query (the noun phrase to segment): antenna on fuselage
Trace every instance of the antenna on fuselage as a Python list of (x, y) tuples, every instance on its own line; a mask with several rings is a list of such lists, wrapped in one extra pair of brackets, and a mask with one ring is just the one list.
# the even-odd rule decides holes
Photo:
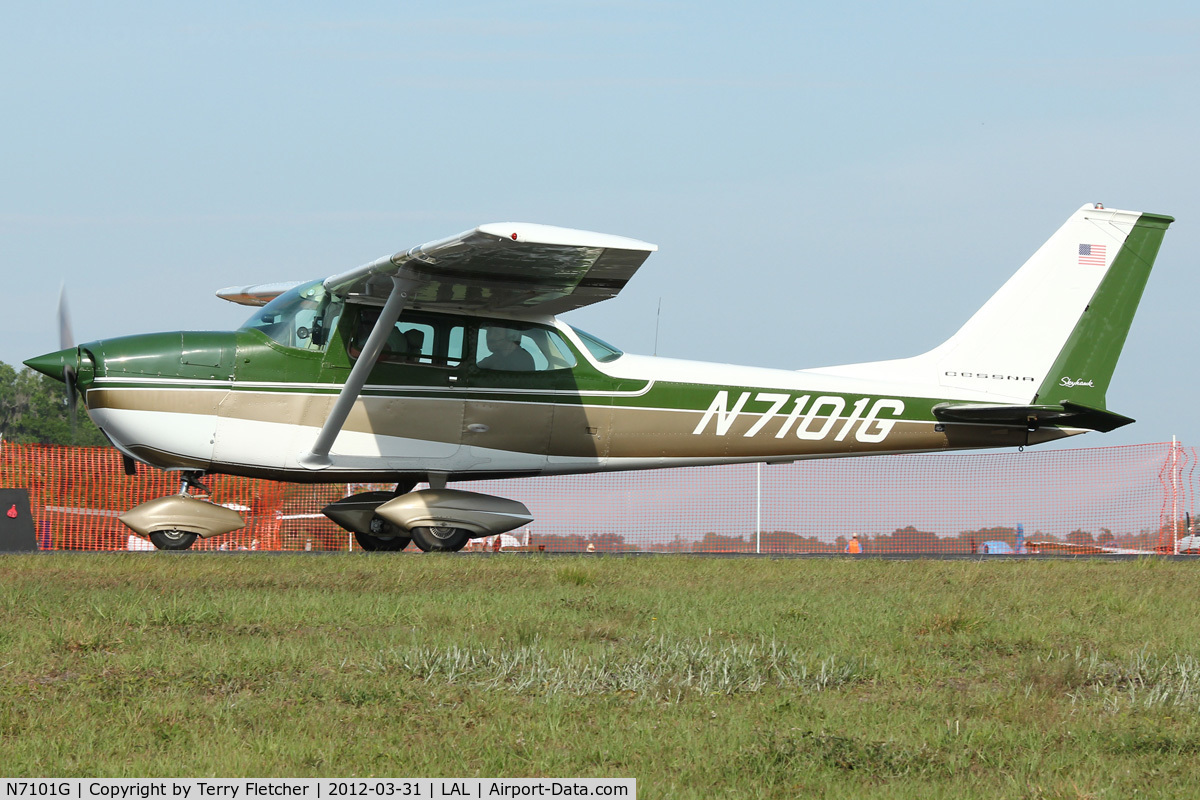
[(657, 357), (657, 351), (659, 336), (659, 331), (661, 319), (661, 312), (662, 298), (660, 297), (658, 302), (658, 306), (656, 318), (656, 328), (653, 355)]

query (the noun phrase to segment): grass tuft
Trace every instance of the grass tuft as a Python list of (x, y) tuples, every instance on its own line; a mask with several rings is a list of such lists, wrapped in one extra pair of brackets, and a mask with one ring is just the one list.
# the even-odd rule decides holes
[(572, 565), (560, 568), (556, 571), (557, 579), (564, 584), (578, 586), (589, 586), (594, 584), (595, 580), (591, 572), (577, 566)]
[(694, 640), (677, 640), (661, 635), (624, 647), (611, 645), (591, 656), (568, 650), (552, 652), (538, 642), (528, 645), (495, 648), (486, 646), (441, 648), (419, 645), (385, 651), (367, 663), (356, 666), (369, 674), (392, 676), (410, 680), (524, 694), (585, 696), (630, 693), (678, 703), (685, 695), (726, 695), (763, 692), (767, 687), (817, 692), (870, 680), (874, 669), (867, 659), (805, 658), (774, 638), (745, 646), (734, 642), (718, 643), (707, 637)]

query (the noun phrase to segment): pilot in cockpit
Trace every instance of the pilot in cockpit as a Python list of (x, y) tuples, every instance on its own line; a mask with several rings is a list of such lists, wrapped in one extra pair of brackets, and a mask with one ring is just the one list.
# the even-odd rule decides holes
[(480, 369), (518, 371), (533, 371), (535, 367), (533, 357), (527, 351), (520, 347), (521, 331), (512, 328), (496, 326), (489, 326), (486, 330), (486, 345), (491, 354), (478, 362)]

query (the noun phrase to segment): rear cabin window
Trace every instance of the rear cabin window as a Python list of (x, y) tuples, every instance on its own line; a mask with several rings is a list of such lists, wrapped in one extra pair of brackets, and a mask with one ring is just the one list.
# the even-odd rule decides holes
[[(389, 333), (378, 362), (454, 368), (462, 364), (464, 347), (464, 326), (451, 319), (428, 314), (402, 314)], [(380, 310), (375, 308), (363, 308), (348, 351), (352, 358), (358, 358), (379, 317)]]

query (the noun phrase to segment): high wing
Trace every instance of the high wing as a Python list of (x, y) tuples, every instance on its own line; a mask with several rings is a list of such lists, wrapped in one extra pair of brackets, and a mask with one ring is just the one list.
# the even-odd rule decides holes
[[(413, 284), (405, 307), (457, 311), (558, 314), (616, 296), (657, 245), (614, 235), (528, 223), (492, 223), (447, 238), (422, 244), (325, 279), (324, 286), (333, 295), (387, 299), (393, 288), (392, 278), (402, 274)], [(230, 287), (216, 293), (222, 298), (249, 305), (261, 305), (288, 288), (287, 284), (265, 284), (256, 286)]]
[[(299, 457), (299, 464), (316, 471), (330, 466), (329, 452), (384, 346), (389, 331), (405, 308), (466, 311), (473, 313), (499, 312), (553, 315), (614, 297), (657, 246), (628, 238), (592, 232), (527, 223), (495, 223), (386, 256), (352, 270), (329, 277), (322, 284), (330, 295), (384, 301), (374, 327), (311, 447)], [(223, 288), (217, 296), (248, 305), (261, 305), (288, 288), (281, 284)]]

